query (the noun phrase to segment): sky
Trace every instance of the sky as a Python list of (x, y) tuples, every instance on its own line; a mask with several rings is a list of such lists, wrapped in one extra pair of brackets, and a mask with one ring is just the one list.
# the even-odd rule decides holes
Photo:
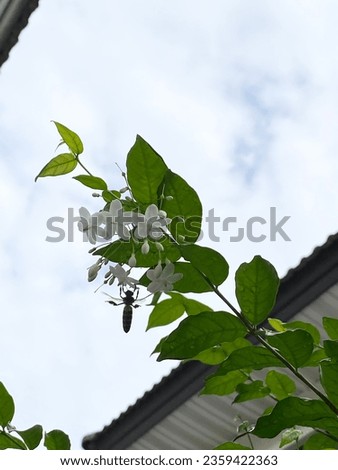
[[(101, 282), (87, 283), (87, 269), (93, 262), (88, 246), (74, 229), (74, 242), (47, 243), (49, 217), (64, 217), (83, 206), (94, 212), (101, 208), (98, 199), (70, 176), (33, 180), (45, 163), (53, 157), (59, 138), (51, 120), (59, 121), (80, 134), (85, 146), (83, 162), (94, 174), (104, 177), (116, 190), (124, 186), (116, 161), (123, 168), (128, 151), (139, 133), (163, 156), (168, 166), (187, 180), (201, 198), (205, 217), (212, 211), (217, 218), (236, 217), (238, 221), (225, 233), (220, 222), (215, 228), (216, 242), (206, 223), (201, 243), (220, 251), (231, 265), (229, 278), (221, 289), (233, 301), (233, 277), (238, 266), (258, 253), (274, 264), (281, 278), (337, 230), (338, 120), (337, 2), (329, 0), (231, 0), (225, 1), (159, 0), (100, 0), (94, 3), (88, 0), (41, 1), (0, 72), (0, 245), (1, 379), (16, 401), (15, 427), (23, 429), (39, 423), (48, 431), (58, 427), (70, 435), (73, 449), (80, 449), (83, 436), (101, 430), (178, 364), (171, 361), (158, 363), (151, 353), (160, 338), (171, 330), (164, 328), (145, 332), (149, 307), (143, 306), (136, 310), (131, 332), (126, 336), (121, 327), (122, 308), (110, 306), (100, 292), (94, 292)], [(246, 232), (242, 241), (231, 241), (253, 216), (266, 218), (266, 225), (253, 225), (254, 236), (267, 235), (262, 242), (250, 240)], [(270, 226), (273, 212), (277, 222), (289, 216), (283, 227), (289, 242), (279, 234), (272, 240)], [(198, 299), (218, 309), (223, 307), (209, 294)]]

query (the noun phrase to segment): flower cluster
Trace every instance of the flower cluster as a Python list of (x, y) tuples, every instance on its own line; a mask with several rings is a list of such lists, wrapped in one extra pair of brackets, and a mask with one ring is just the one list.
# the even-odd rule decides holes
[[(124, 241), (133, 240), (133, 246), (142, 243), (140, 251), (144, 256), (150, 252), (150, 243), (154, 244), (159, 254), (159, 260), (156, 268), (147, 270), (147, 277), (151, 281), (147, 289), (151, 293), (171, 291), (175, 282), (182, 278), (182, 274), (174, 272), (174, 264), (167, 260), (162, 268), (161, 254), (164, 250), (161, 240), (169, 234), (168, 227), (171, 221), (165, 211), (161, 210), (154, 204), (149, 205), (143, 214), (138, 211), (125, 211), (121, 201), (117, 199), (112, 201), (107, 209), (93, 214), (83, 207), (79, 211), (80, 215), (79, 228), (89, 242), (94, 245), (99, 241), (105, 241), (110, 240), (115, 236)], [(133, 250), (128, 261), (128, 270), (124, 268), (122, 264), (117, 264), (108, 267), (105, 277), (104, 283), (111, 285), (117, 280), (117, 285), (135, 288), (139, 281), (130, 276), (131, 270), (138, 264)], [(107, 259), (100, 257), (88, 270), (88, 282), (93, 281), (97, 276), (101, 268), (109, 263)]]
[[(79, 230), (83, 232), (89, 242), (93, 244), (101, 240), (110, 240), (116, 235), (123, 240), (128, 240), (132, 237), (136, 240), (144, 240), (144, 246), (147, 247), (148, 239), (157, 242), (165, 236), (168, 232), (167, 227), (171, 221), (167, 216), (166, 212), (161, 210), (154, 204), (149, 205), (144, 213), (129, 211), (124, 211), (121, 201), (117, 199), (110, 203), (109, 209), (98, 212), (91, 215), (87, 209), (83, 207), (79, 210), (80, 216), (80, 220), (78, 224)], [(149, 249), (144, 248), (142, 252), (146, 255)]]

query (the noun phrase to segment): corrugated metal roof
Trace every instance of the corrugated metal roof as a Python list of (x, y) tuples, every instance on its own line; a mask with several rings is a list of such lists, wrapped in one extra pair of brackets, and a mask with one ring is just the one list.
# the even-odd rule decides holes
[(0, 67), (8, 58), (10, 52), (13, 47), (18, 41), (21, 31), (25, 28), (28, 23), (29, 18), (31, 14), (38, 6), (40, 0), (0, 0)]
[[(205, 396), (201, 397), (197, 395), (204, 383), (204, 378), (212, 372), (212, 367), (192, 361), (180, 365), (145, 394), (109, 425), (100, 432), (85, 437), (82, 444), (85, 449), (209, 449), (221, 442), (233, 438), (235, 429), (233, 421), (236, 411), (231, 406), (231, 399), (227, 397)], [(337, 316), (338, 298), (338, 233), (329, 237), (324, 245), (316, 248), (310, 256), (302, 259), (298, 266), (290, 270), (281, 282), (276, 304), (271, 315), (287, 321), (295, 317), (313, 322), (321, 330), (321, 318), (324, 313), (328, 316)], [(257, 401), (240, 404), (246, 419), (254, 421), (258, 415), (260, 406), (265, 407), (263, 399)], [(194, 432), (188, 430), (197, 427), (207, 430), (207, 436), (197, 442)], [(220, 416), (223, 421), (221, 430), (218, 419), (206, 421), (205, 415)], [(225, 420), (220, 413), (221, 408), (228, 412)], [(206, 414), (198, 410), (208, 409)]]

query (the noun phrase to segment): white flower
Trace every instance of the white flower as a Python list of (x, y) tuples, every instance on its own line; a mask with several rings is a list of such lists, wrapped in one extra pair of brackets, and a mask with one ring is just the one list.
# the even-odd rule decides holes
[(155, 204), (150, 204), (147, 208), (144, 215), (142, 214), (135, 214), (134, 218), (134, 222), (136, 226), (136, 229), (134, 233), (135, 237), (139, 239), (143, 239), (149, 236), (153, 239), (157, 240), (163, 237), (164, 235), (163, 231), (165, 230), (167, 225), (171, 223), (171, 219), (167, 218), (165, 212), (159, 209)]
[(137, 280), (129, 276), (130, 270), (126, 271), (124, 269), (120, 264), (116, 264), (114, 267), (110, 266), (109, 269), (111, 273), (118, 281), (118, 285), (123, 285), (121, 286), (129, 285), (130, 287), (134, 287), (138, 282)]
[(95, 244), (98, 237), (104, 237), (105, 230), (101, 226), (104, 222), (104, 217), (103, 212), (97, 212), (91, 215), (87, 209), (83, 207), (79, 208), (80, 220), (78, 223), (79, 230), (83, 232), (87, 239), (90, 243)]
[(147, 278), (151, 281), (147, 289), (150, 293), (163, 292), (168, 292), (173, 290), (173, 284), (178, 280), (182, 279), (183, 275), (182, 273), (178, 273), (174, 274), (174, 264), (169, 261), (163, 269), (160, 261), (157, 266), (153, 269), (149, 269), (147, 273)]
[(122, 209), (122, 205), (120, 201), (116, 199), (112, 201), (109, 207), (108, 211), (103, 211), (102, 213), (104, 218), (105, 228), (105, 233), (104, 238), (106, 239), (110, 239), (117, 233), (118, 229), (118, 220), (117, 222), (118, 217), (121, 213)]

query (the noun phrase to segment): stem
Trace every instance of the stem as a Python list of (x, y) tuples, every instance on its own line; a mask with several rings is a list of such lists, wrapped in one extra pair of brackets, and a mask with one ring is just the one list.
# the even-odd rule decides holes
[(91, 176), (93, 176), (92, 173), (90, 173), (88, 169), (84, 166), (80, 160), (78, 155), (76, 155), (76, 159), (77, 161), (84, 170)]
[(250, 334), (252, 334), (256, 339), (259, 342), (284, 364), (290, 371), (319, 397), (337, 416), (338, 414), (338, 408), (318, 389), (305, 377), (275, 349), (263, 338), (259, 335), (255, 327), (254, 328), (251, 324), (244, 316), (241, 312), (237, 310), (211, 282), (202, 272), (198, 270), (203, 277), (213, 290), (219, 298), (220, 297), (242, 322), (245, 326)]

